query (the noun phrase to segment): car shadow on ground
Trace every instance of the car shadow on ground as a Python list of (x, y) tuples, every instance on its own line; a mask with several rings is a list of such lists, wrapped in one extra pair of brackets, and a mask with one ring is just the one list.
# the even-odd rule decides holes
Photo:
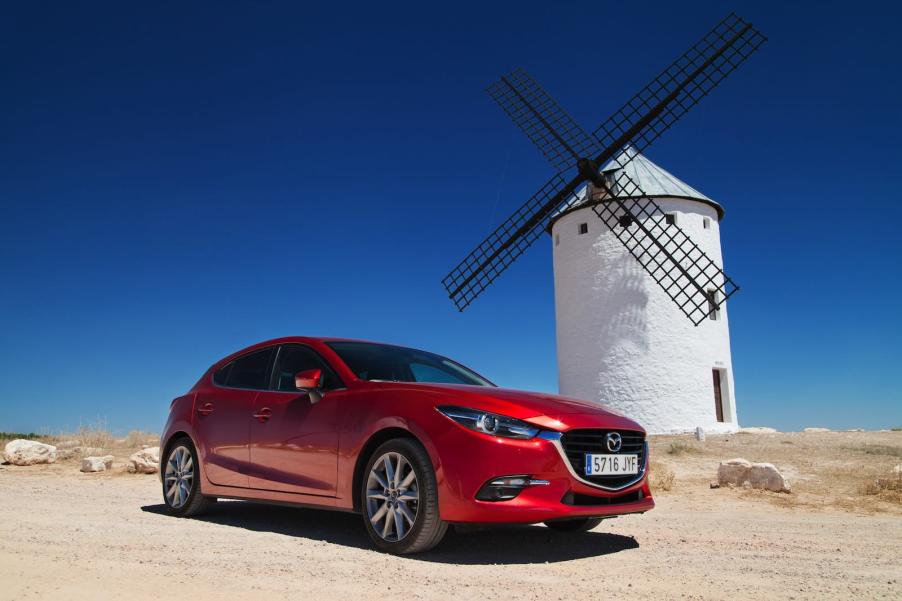
[[(432, 551), (406, 557), (411, 560), (456, 564), (517, 564), (550, 563), (608, 555), (640, 547), (633, 537), (596, 531), (581, 533), (560, 533), (541, 526), (510, 525), (506, 526), (449, 528), (448, 534), (439, 546)], [(208, 513), (195, 519), (214, 524), (322, 541), (362, 549), (373, 549), (359, 515), (355, 514), (239, 501), (221, 501)], [(164, 504), (141, 506), (142, 511), (155, 514), (168, 515)], [(605, 529), (604, 521), (598, 529)]]

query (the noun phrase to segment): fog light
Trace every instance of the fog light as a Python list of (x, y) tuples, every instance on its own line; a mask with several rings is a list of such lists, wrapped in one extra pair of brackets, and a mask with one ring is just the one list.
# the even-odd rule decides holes
[(520, 475), (518, 476), (507, 476), (492, 479), (483, 486), (476, 495), (476, 499), (483, 501), (489, 501), (493, 502), (510, 500), (516, 498), (523, 489), (532, 486), (550, 484), (545, 480), (533, 480), (529, 475)]

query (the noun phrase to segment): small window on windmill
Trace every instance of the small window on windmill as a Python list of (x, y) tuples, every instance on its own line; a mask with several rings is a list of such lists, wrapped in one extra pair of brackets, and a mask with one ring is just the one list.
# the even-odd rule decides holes
[(719, 316), (720, 308), (718, 304), (718, 293), (716, 289), (707, 289), (708, 307), (708, 317), (712, 320), (719, 320)]
[(578, 231), (579, 235), (587, 234), (588, 232), (588, 224), (586, 223), (580, 223), (578, 227)]
[(710, 218), (706, 217), (704, 217), (703, 220), (703, 228), (706, 229), (710, 229)]
[(555, 246), (558, 246), (560, 242), (560, 236), (559, 234), (555, 234)]
[(676, 223), (676, 214), (674, 213), (666, 213), (665, 216), (665, 223), (668, 225), (675, 225)]
[(618, 217), (618, 224), (620, 227), (627, 228), (633, 223), (633, 218), (631, 214), (627, 213)]

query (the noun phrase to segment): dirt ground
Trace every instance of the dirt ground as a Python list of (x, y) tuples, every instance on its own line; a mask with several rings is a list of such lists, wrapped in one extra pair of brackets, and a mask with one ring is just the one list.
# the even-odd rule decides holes
[[(452, 532), (438, 549), (423, 555), (399, 558), (372, 551), (358, 515), (224, 501), (207, 517), (185, 521), (164, 515), (158, 477), (126, 474), (121, 467), (110, 473), (80, 474), (74, 460), (49, 466), (0, 466), (0, 599), (139, 599), (162, 598), (211, 599), (368, 599), (386, 595), (406, 599), (731, 599), (744, 598), (811, 599), (839, 598), (902, 599), (902, 507), (895, 496), (868, 490), (868, 484), (902, 462), (902, 432), (740, 435), (710, 437), (702, 444), (688, 437), (654, 437), (652, 455), (658, 470), (675, 474), (670, 490), (657, 490), (657, 508), (648, 514), (607, 520), (592, 532), (577, 535), (556, 533), (538, 525)], [(794, 492), (790, 495), (738, 489), (709, 489), (718, 461), (735, 457), (771, 461), (790, 475)], [(126, 458), (128, 449), (115, 449), (117, 457)]]

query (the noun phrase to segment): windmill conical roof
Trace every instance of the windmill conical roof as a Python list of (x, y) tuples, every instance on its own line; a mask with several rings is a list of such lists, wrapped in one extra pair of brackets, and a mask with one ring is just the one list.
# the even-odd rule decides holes
[[(603, 172), (623, 172), (638, 185), (647, 196), (671, 196), (691, 198), (710, 202), (714, 201), (653, 162), (630, 146), (626, 146), (623, 150), (599, 170)], [(623, 162), (627, 163), (621, 170), (619, 166)], [(614, 191), (615, 195), (619, 192), (615, 187)]]
[[(716, 209), (719, 218), (723, 217), (724, 213), (723, 209), (718, 203), (664, 169), (628, 145), (602, 167), (599, 171), (615, 174), (613, 179), (616, 183), (616, 174), (622, 170), (647, 196), (656, 197), (669, 197), (686, 198), (699, 201), (710, 205)], [(563, 214), (572, 210), (585, 203), (587, 191), (585, 187), (576, 192), (578, 201), (572, 204), (566, 209), (557, 213), (551, 220), (554, 221)], [(621, 192), (615, 182), (613, 190), (614, 194), (619, 196)], [(626, 162), (624, 167), (619, 166)]]

